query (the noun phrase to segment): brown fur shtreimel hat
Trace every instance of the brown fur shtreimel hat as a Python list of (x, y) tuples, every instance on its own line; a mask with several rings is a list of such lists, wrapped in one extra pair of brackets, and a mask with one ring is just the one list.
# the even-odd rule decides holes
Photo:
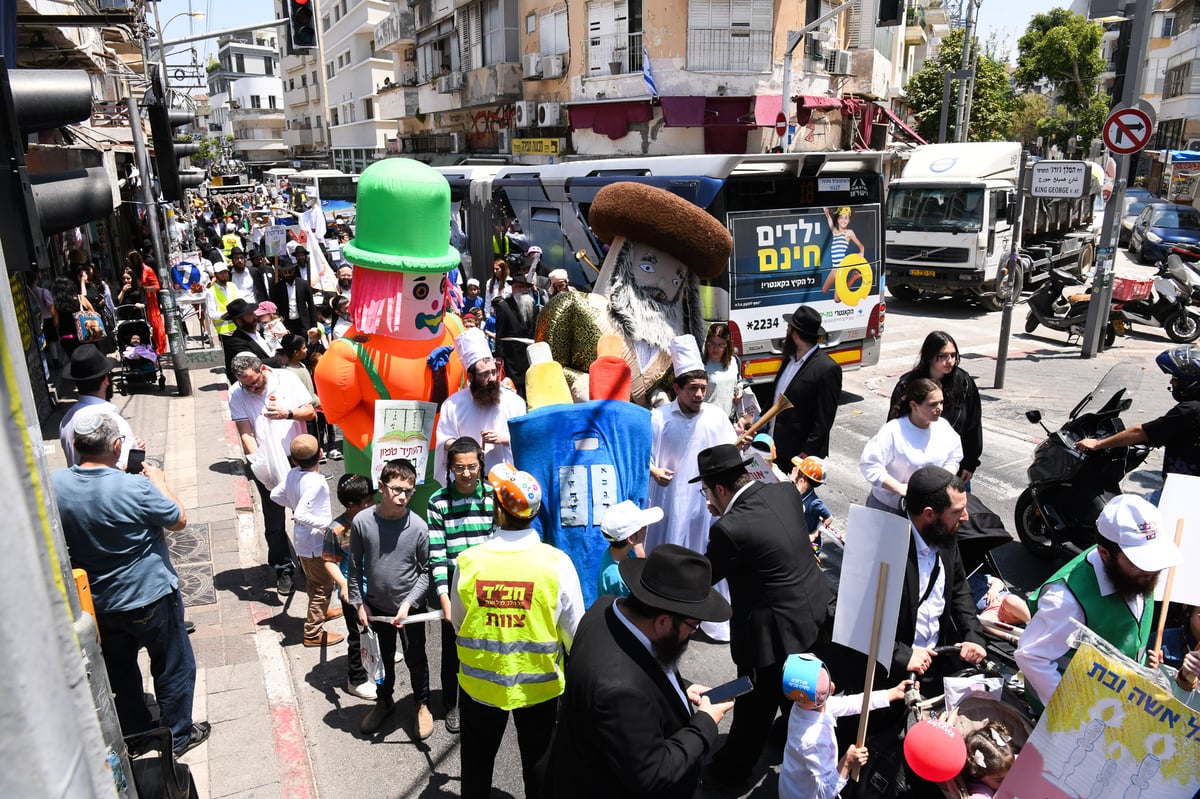
[(588, 222), (597, 236), (609, 245), (618, 236), (663, 250), (687, 265), (701, 279), (714, 279), (727, 268), (732, 246), (732, 235), (718, 220), (694, 204), (666, 190), (631, 182), (617, 182), (604, 187), (598, 193), (588, 213)]

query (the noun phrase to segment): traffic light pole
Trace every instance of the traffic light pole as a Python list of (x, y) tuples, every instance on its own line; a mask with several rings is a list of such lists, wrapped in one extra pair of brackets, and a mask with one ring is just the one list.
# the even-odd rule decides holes
[(173, 369), (179, 396), (191, 396), (192, 390), (184, 334), (178, 318), (166, 254), (163, 247), (158, 205), (155, 199), (151, 182), (152, 170), (142, 131), (140, 110), (136, 100), (131, 97), (126, 99), (131, 122), (130, 126), (140, 175), (139, 189), (149, 225), (160, 286), (158, 299), (171, 347)]

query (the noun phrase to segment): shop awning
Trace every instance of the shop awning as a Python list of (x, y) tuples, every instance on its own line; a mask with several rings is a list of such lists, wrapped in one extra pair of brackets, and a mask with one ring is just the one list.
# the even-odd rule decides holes
[(629, 133), (629, 124), (652, 121), (653, 117), (652, 98), (604, 100), (567, 104), (571, 130), (591, 129), (614, 140), (620, 139)]
[(908, 125), (894, 112), (889, 108), (885, 106), (878, 106), (883, 115), (896, 125), (905, 136), (916, 144), (923, 145), (928, 143)]
[(782, 99), (780, 95), (770, 94), (772, 95), (755, 95), (754, 111), (755, 125), (762, 127), (774, 127), (777, 118), (782, 109)]
[(754, 96), (717, 96), (709, 97), (687, 96), (664, 96), (659, 98), (662, 107), (665, 124), (669, 127), (699, 127), (704, 129), (705, 154), (721, 154), (744, 153), (746, 149), (746, 134), (758, 124), (753, 109)]

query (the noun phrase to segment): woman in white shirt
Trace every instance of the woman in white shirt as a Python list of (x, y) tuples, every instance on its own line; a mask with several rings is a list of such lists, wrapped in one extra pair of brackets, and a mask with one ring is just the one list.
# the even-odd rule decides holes
[(492, 278), (487, 281), (484, 297), (484, 312), (485, 318), (491, 318), (494, 314), (493, 303), (511, 295), (511, 287), (508, 283), (509, 272), (507, 264), (503, 259), (497, 259), (493, 265)]
[(943, 395), (938, 383), (926, 378), (919, 378), (909, 382), (894, 412), (897, 416), (886, 423), (864, 448), (860, 460), (860, 471), (872, 487), (866, 506), (901, 514), (900, 501), (906, 492), (908, 479), (916, 470), (925, 466), (940, 466), (955, 474), (963, 457), (961, 440), (949, 422), (941, 418)]

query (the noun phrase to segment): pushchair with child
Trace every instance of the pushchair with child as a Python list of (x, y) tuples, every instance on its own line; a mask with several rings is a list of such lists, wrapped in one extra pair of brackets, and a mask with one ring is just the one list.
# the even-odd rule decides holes
[(136, 305), (122, 305), (115, 308), (115, 337), (120, 364), (115, 387), (123, 395), (128, 393), (129, 386), (133, 384), (157, 384), (160, 389), (165, 388), (165, 378), (158, 355), (154, 352), (152, 332), (143, 307)]

